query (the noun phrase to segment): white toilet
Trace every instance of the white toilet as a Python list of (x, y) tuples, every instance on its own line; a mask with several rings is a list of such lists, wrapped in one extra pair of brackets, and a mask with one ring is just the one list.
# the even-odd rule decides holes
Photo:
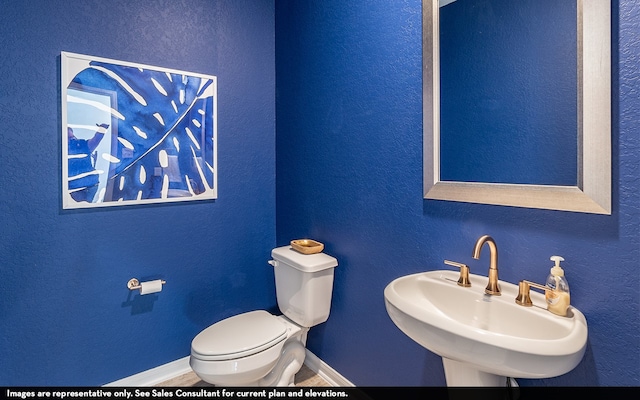
[(262, 310), (248, 312), (227, 318), (212, 325), (198, 334), (192, 341), (190, 363), (191, 368), (203, 381), (220, 386), (289, 386), (294, 384), (294, 376), (300, 369), (304, 361), (308, 328), (326, 321), (329, 315), (332, 295), (334, 270), (337, 265), (337, 259), (324, 253), (302, 254), (288, 246), (272, 249), (272, 259), (268, 262), (274, 267), (277, 303), (284, 316), (275, 316)]

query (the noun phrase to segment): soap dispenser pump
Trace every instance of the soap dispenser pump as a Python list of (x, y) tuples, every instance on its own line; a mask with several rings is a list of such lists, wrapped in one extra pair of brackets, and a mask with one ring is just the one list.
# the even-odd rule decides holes
[(545, 295), (547, 303), (547, 307), (550, 312), (562, 316), (566, 316), (568, 308), (570, 304), (570, 296), (569, 285), (564, 275), (564, 271), (561, 267), (559, 263), (565, 259), (560, 256), (553, 256), (549, 258), (556, 263), (551, 269), (546, 281), (546, 286), (550, 289), (545, 291)]

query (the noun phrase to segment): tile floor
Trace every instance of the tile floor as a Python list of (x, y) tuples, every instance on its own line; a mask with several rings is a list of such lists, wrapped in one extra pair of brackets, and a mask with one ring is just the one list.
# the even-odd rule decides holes
[[(193, 371), (163, 382), (155, 386), (162, 387), (210, 387), (214, 385), (202, 381)], [(328, 382), (311, 370), (305, 365), (303, 365), (300, 371), (295, 376), (295, 386), (316, 387), (327, 387), (331, 386)]]

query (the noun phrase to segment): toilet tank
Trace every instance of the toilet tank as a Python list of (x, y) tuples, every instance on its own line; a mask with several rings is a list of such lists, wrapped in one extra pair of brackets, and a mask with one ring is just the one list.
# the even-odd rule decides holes
[(311, 327), (326, 321), (329, 315), (332, 297), (334, 269), (337, 265), (337, 260), (333, 257), (323, 253), (309, 254), (302, 254), (288, 246), (284, 246), (273, 249), (271, 254), (273, 259), (270, 263), (274, 268), (276, 293), (278, 306), (282, 313), (290, 319), (303, 327)]

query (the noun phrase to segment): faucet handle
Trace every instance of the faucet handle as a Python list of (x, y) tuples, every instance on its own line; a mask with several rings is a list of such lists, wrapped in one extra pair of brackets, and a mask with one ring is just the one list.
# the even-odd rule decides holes
[(471, 287), (471, 283), (469, 279), (469, 267), (465, 264), (447, 260), (444, 260), (444, 263), (448, 265), (460, 268), (460, 277), (458, 281), (457, 282), (458, 285), (464, 287)]
[(521, 280), (519, 283), (519, 291), (517, 296), (515, 300), (516, 303), (522, 306), (529, 307), (533, 305), (532, 301), (530, 297), (530, 287), (534, 287), (538, 289), (546, 291), (550, 289), (546, 287), (546, 286), (529, 281), (525, 280)]

